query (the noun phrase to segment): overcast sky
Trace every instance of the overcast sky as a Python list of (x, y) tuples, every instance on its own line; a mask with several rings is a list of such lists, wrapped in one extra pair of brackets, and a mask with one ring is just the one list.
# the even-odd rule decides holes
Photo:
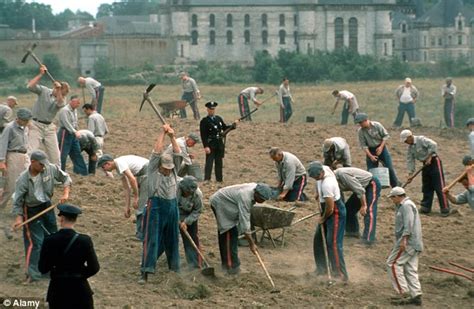
[(67, 9), (69, 9), (74, 12), (78, 10), (84, 11), (88, 12), (95, 17), (97, 12), (98, 7), (103, 3), (108, 3), (110, 4), (114, 2), (113, 0), (106, 1), (102, 0), (83, 0), (75, 1), (77, 0), (72, 1), (68, 0), (27, 0), (26, 2), (30, 3), (34, 2), (49, 5), (52, 7), (53, 14), (57, 14), (62, 12)]

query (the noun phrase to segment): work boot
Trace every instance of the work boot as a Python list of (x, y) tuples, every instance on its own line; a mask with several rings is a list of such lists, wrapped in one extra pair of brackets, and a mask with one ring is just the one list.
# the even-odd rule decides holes
[(345, 232), (344, 236), (352, 238), (358, 238), (356, 239), (360, 238), (360, 234), (357, 232)]
[(421, 306), (422, 304), (422, 302), (421, 295), (418, 295), (414, 297), (404, 298), (400, 298), (399, 300), (395, 300), (391, 302), (394, 305), (401, 305), (399, 306), (406, 305), (410, 305)]
[(138, 283), (143, 285), (144, 284), (147, 282), (148, 277), (148, 273), (146, 272), (142, 272), (139, 281), (138, 279)]
[(240, 267), (237, 267), (233, 268), (227, 269), (227, 274), (230, 275), (238, 275), (240, 272)]
[(421, 205), (419, 212), (422, 214), (429, 214), (431, 211), (429, 208), (422, 206)]
[(443, 211), (439, 214), (443, 217), (447, 217), (451, 214), (450, 210), (446, 210), (448, 211)]

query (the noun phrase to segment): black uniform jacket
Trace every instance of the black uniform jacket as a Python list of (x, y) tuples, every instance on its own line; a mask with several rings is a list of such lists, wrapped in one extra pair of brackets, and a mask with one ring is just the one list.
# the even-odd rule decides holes
[(200, 122), (200, 131), (202, 142), (204, 147), (209, 147), (213, 151), (219, 153), (223, 156), (224, 152), (223, 135), (223, 131), (233, 126), (226, 125), (221, 117), (216, 114), (213, 119), (209, 116), (204, 117)]

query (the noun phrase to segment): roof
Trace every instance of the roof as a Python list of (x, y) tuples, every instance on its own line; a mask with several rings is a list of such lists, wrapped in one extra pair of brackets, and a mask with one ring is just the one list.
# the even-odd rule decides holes
[(188, 0), (187, 4), (191, 6), (272, 6), (289, 5), (287, 6), (302, 4), (310, 4), (333, 5), (360, 5), (383, 4), (395, 4), (397, 0), (225, 0), (227, 1), (219, 0)]
[(410, 26), (413, 22), (414, 18), (411, 17), (403, 13), (396, 11), (392, 11), (392, 30), (400, 30), (400, 24), (403, 22)]
[(462, 0), (441, 0), (432, 7), (424, 14), (417, 21), (428, 23), (433, 27), (450, 27), (454, 26), (455, 22), (455, 17), (460, 13), (469, 21), (474, 15), (474, 11), (466, 7), (465, 7)]
[(161, 28), (159, 23), (155, 22), (150, 22), (150, 18), (147, 14), (143, 16), (108, 16), (99, 18), (98, 22), (105, 25), (105, 34), (120, 34), (124, 35), (133, 34), (157, 35), (161, 34)]

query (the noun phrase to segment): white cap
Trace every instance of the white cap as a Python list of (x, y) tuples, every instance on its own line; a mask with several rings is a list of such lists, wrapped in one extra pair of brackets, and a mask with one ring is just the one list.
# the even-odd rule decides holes
[(392, 188), (388, 196), (389, 197), (398, 196), (406, 194), (405, 190), (401, 187), (396, 187)]
[(400, 133), (400, 140), (401, 142), (405, 142), (409, 136), (412, 136), (413, 134), (410, 130), (406, 129), (404, 130)]

